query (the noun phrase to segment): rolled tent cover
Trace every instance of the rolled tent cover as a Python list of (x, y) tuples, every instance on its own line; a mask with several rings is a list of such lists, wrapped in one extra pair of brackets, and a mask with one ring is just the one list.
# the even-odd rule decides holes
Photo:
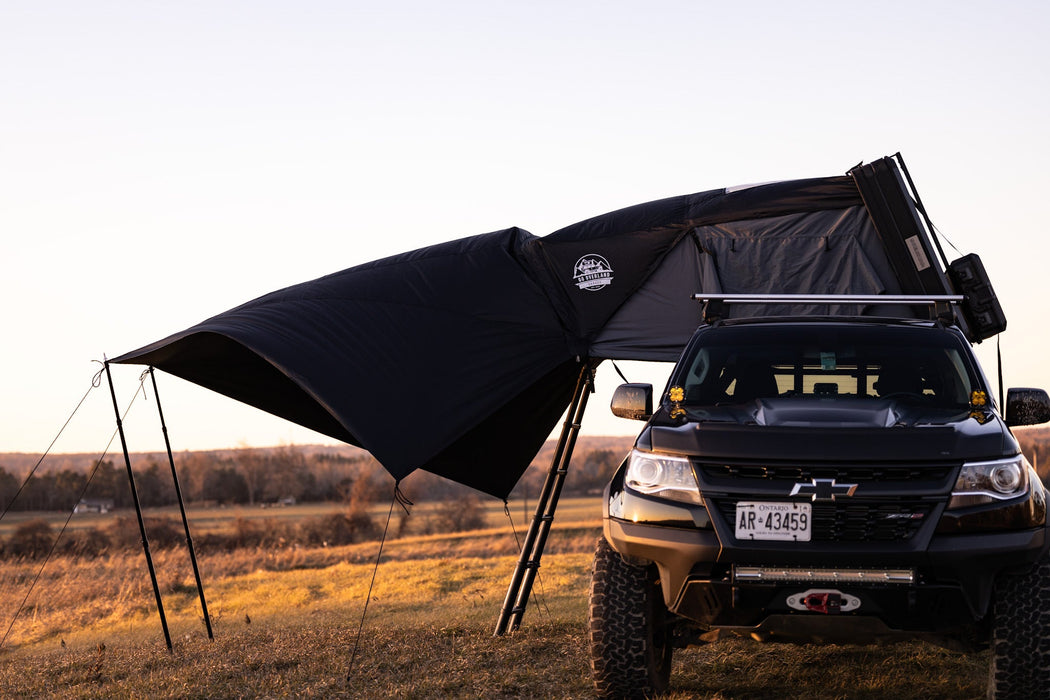
[[(540, 238), (515, 228), (440, 244), (352, 268), (268, 294), (113, 361), (148, 364), (337, 439), (366, 448), (397, 480), (420, 468), (505, 499), (569, 404), (584, 360), (619, 359), (674, 361), (701, 320), (701, 306), (691, 298), (695, 293), (946, 293), (944, 275), (917, 277), (903, 254), (905, 236), (919, 236), (928, 251), (926, 231), (914, 232), (918, 219), (893, 161), (884, 158), (847, 175), (704, 192), (645, 203), (589, 219)], [(873, 313), (871, 308), (733, 308), (733, 314), (800, 313)], [(887, 188), (897, 209), (881, 206)]]

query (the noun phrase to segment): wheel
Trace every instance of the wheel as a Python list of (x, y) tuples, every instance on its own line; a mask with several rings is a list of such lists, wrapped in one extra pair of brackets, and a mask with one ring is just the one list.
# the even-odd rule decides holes
[(1050, 602), (1050, 557), (1044, 556), (1033, 568), (1022, 574), (1001, 576), (997, 582), (992, 611), (993, 615), (992, 660), (988, 696), (996, 700), (1044, 698), (1050, 693)]
[(669, 681), (673, 648), (667, 609), (664, 604), (655, 566), (637, 566), (629, 564), (601, 536), (596, 546), (589, 603), (589, 631), (591, 664), (595, 689), (600, 698), (632, 698), (649, 697), (666, 689)]

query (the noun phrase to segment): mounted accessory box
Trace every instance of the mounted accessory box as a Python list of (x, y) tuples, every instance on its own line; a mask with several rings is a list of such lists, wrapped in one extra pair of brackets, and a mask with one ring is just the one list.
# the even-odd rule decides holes
[(964, 300), (960, 307), (967, 324), (971, 341), (978, 342), (1002, 332), (1006, 329), (1006, 319), (982, 262), (978, 254), (968, 254), (950, 263), (947, 273), (955, 292), (964, 296)]

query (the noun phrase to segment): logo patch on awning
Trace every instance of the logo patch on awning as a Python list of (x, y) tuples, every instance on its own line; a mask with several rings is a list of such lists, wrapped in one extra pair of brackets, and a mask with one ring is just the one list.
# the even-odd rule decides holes
[(575, 264), (573, 274), (573, 281), (579, 289), (587, 291), (597, 291), (610, 285), (613, 280), (613, 271), (609, 263), (603, 256), (595, 254), (588, 254), (581, 257)]

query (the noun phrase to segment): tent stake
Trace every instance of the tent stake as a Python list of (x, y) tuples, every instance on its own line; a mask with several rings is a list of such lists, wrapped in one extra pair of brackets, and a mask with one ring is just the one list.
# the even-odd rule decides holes
[(586, 361), (581, 369), (578, 381), (549, 471), (538, 499), (537, 507), (525, 539), (493, 636), (502, 636), (509, 630), (514, 631), (519, 628), (538, 569), (579, 431), (589, 395), (593, 390), (594, 371), (600, 361)]
[(204, 590), (189, 526), (184, 500), (177, 474), (167, 428), (160, 401), (153, 366), (148, 368), (157, 404), (158, 412), (177, 499), (184, 528), (186, 542), (197, 587), (198, 595), (209, 640), (214, 640), (213, 632), (207, 607)]
[(162, 628), (169, 653), (174, 650), (168, 628), (156, 575), (146, 533), (140, 502), (138, 497), (128, 449), (108, 360), (104, 360), (104, 363), (116, 418), (116, 422), (121, 443), (132, 497), (138, 521), (142, 545), (155, 596)]

